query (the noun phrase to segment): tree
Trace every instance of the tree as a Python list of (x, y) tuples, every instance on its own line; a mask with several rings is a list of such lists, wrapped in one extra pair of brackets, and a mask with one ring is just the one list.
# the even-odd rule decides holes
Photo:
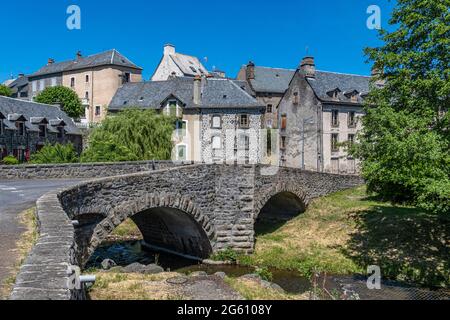
[(11, 97), (12, 95), (12, 91), (9, 87), (4, 85), (0, 85), (0, 96), (2, 96)]
[(161, 114), (157, 114), (154, 110), (141, 110), (132, 108), (121, 112), (117, 116), (109, 117), (103, 121), (102, 125), (94, 129), (89, 138), (89, 146), (82, 156), (82, 161), (86, 162), (107, 161), (161, 160), (167, 160), (171, 159), (173, 145), (172, 138), (172, 134), (175, 128), (175, 119)]
[(79, 162), (78, 154), (72, 144), (67, 144), (63, 145), (58, 143), (54, 145), (50, 144), (46, 144), (41, 150), (31, 156), (31, 163), (38, 164), (52, 164), (75, 163)]
[(395, 31), (390, 32), (382, 30), (379, 37), (385, 42), (382, 47), (365, 49), (367, 56), (381, 72), (374, 80), (365, 107), (367, 114), (363, 120), (364, 127), (352, 152), (362, 160), (362, 173), (368, 184), (369, 191), (376, 192), (387, 200), (412, 204), (437, 213), (450, 213), (450, 138), (448, 109), (450, 105), (450, 0), (398, 0), (397, 4), (389, 23), (396, 26)]
[(84, 113), (84, 109), (82, 105), (81, 101), (76, 93), (72, 89), (62, 86), (57, 86), (53, 87), (49, 87), (44, 90), (37, 96), (35, 101), (39, 103), (50, 104), (60, 104), (64, 112), (66, 112), (69, 117), (74, 118), (80, 118)]

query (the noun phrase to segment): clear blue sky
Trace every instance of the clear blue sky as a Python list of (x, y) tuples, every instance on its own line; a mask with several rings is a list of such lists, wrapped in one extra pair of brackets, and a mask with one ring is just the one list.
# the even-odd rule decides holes
[[(254, 1), (224, 0), (220, 1), (208, 0), (187, 1), (175, 0), (166, 1), (130, 0), (125, 1), (105, 0), (42, 0), (2, 1), (0, 16), (0, 28), (9, 39), (2, 41), (0, 53), (0, 80), (5, 80), (12, 74), (34, 72), (47, 62), (48, 57), (61, 61), (74, 58), (78, 49), (87, 55), (115, 48), (144, 69), (145, 80), (150, 77), (162, 55), (162, 48), (165, 43), (173, 43), (179, 52), (208, 58), (207, 68), (217, 67), (234, 77), (242, 64), (252, 60), (258, 65), (291, 68), (295, 68), (309, 47), (309, 54), (315, 56), (317, 67), (322, 70), (350, 73), (370, 74), (370, 66), (366, 64), (362, 51), (365, 46), (378, 46), (377, 31), (366, 28), (367, 6), (375, 4), (381, 8), (383, 27), (387, 27), (387, 22), (394, 4), (386, 0), (286, 0)], [(73, 3), (81, 7), (82, 30), (69, 31), (66, 27), (66, 8)]]

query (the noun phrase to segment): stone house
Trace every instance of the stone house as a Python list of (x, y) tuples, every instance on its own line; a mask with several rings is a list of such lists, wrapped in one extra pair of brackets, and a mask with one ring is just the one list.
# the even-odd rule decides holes
[(30, 155), (41, 149), (47, 142), (52, 144), (59, 143), (63, 144), (72, 143), (77, 151), (81, 154), (82, 148), (82, 138), (80, 130), (78, 129), (72, 119), (67, 116), (59, 107), (10, 98), (0, 96), (0, 160), (9, 155), (14, 155), (21, 163), (29, 160)]
[(177, 125), (177, 130), (174, 136), (175, 151), (173, 156), (177, 160), (183, 160), (209, 163), (226, 161), (231, 162), (237, 161), (256, 163), (260, 162), (261, 148), (260, 134), (262, 116), (265, 108), (246, 91), (246, 86), (244, 82), (225, 79), (198, 77), (175, 77), (165, 81), (156, 81), (141, 83), (129, 83), (124, 85), (118, 90), (109, 107), (109, 111), (113, 114), (125, 108), (136, 107), (144, 109), (153, 109), (178, 118)]
[(176, 52), (176, 47), (170, 44), (166, 44), (164, 47), (163, 56), (160, 61), (151, 79), (153, 81), (163, 81), (167, 80), (172, 77), (190, 77), (192, 78), (196, 76), (209, 76), (209, 73), (197, 57), (179, 53)]
[(29, 96), (33, 99), (42, 91), (48, 87), (61, 85), (72, 89), (77, 93), (85, 108), (85, 117), (81, 122), (94, 123), (99, 123), (105, 118), (107, 111), (107, 107), (119, 87), (123, 84), (129, 82), (138, 82), (142, 81), (142, 69), (136, 65), (116, 50), (115, 49), (85, 57), (83, 57), (79, 51), (74, 60), (67, 61), (56, 63), (53, 59), (49, 59), (47, 65), (43, 67), (33, 74), (29, 76)]
[(29, 84), (28, 77), (23, 74), (19, 74), (18, 78), (9, 83), (8, 86), (11, 89), (12, 93), (11, 97), (13, 98), (25, 100), (29, 100)]
[(264, 128), (278, 128), (278, 106), (285, 93), (289, 86), (291, 80), (295, 74), (295, 70), (257, 66), (251, 61), (246, 65), (242, 66), (237, 76), (237, 80), (246, 81), (250, 87), (253, 95), (259, 102), (266, 106), (266, 109), (263, 122)]
[(348, 155), (345, 143), (351, 144), (355, 141), (357, 133), (362, 129), (361, 119), (364, 115), (363, 105), (364, 99), (369, 92), (371, 77), (366, 76), (336, 73), (316, 70), (314, 58), (306, 57), (302, 61), (294, 75), (285, 94), (279, 104), (278, 113), (280, 132), (280, 157), (282, 166), (301, 168), (308, 170), (347, 174), (354, 174), (358, 172), (358, 164), (356, 160)]

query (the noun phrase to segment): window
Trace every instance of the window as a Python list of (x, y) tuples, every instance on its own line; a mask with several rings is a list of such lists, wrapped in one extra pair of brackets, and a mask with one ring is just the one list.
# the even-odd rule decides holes
[(293, 103), (294, 105), (298, 105), (299, 103), (299, 96), (298, 92), (294, 92), (293, 97)]
[(57, 138), (62, 139), (64, 136), (64, 128), (63, 126), (59, 126), (57, 127), (58, 135), (57, 133)]
[(243, 134), (239, 136), (239, 149), (242, 150), (249, 151), (250, 149), (250, 139), (248, 135)]
[(348, 137), (348, 142), (349, 146), (353, 146), (355, 142), (355, 135), (353, 134), (349, 134)]
[(245, 114), (239, 116), (239, 120), (240, 128), (249, 128), (249, 116)]
[(51, 86), (53, 87), (57, 86), (57, 78), (55, 77), (51, 79)]
[(184, 137), (186, 136), (187, 128), (187, 121), (183, 121), (179, 120), (176, 123), (176, 128), (177, 136), (180, 137)]
[(45, 124), (41, 124), (40, 126), (39, 124), (39, 137), (44, 138), (46, 137), (47, 132), (47, 128)]
[(271, 129), (273, 126), (273, 121), (269, 119), (269, 120), (266, 121), (266, 125), (268, 129), (269, 127)]
[(86, 75), (85, 79), (86, 83), (89, 83), (90, 77), (89, 79), (89, 75)]
[(86, 91), (85, 94), (85, 99), (88, 100), (89, 100), (89, 92)]
[(212, 139), (212, 148), (213, 150), (217, 150), (222, 149), (222, 140), (220, 136), (214, 136)]
[(339, 127), (339, 111), (337, 110), (332, 110), (332, 124), (331, 122), (332, 127)]
[(170, 100), (168, 104), (167, 115), (174, 117), (177, 117), (178, 115), (178, 104), (176, 100), (172, 100), (171, 102)]
[(287, 128), (287, 115), (285, 114), (284, 113), (281, 117), (281, 130), (286, 130)]
[(337, 159), (335, 158), (336, 159), (331, 159), (331, 172), (334, 174), (339, 174), (340, 172), (340, 163), (338, 157)]
[(36, 92), (37, 90), (37, 83), (38, 82), (34, 81), (32, 83), (32, 92)]
[(332, 134), (331, 137), (331, 151), (334, 152), (338, 152), (339, 150), (339, 135), (337, 134)]
[(349, 112), (348, 117), (348, 125), (351, 129), (352, 128), (356, 127), (356, 113), (354, 111), (350, 111), (352, 112)]
[(124, 76), (124, 83), (129, 83), (130, 81), (131, 76), (130, 73), (125, 73)]
[(42, 91), (45, 89), (45, 80), (40, 80), (39, 85), (39, 90)]
[(101, 114), (101, 106), (96, 106), (95, 111), (95, 116), (100, 116)]
[(179, 161), (186, 161), (187, 159), (187, 149), (186, 145), (178, 145), (176, 149), (176, 159)]
[(25, 92), (21, 92), (20, 95), (21, 98), (27, 98), (28, 96), (28, 92), (24, 91)]
[(286, 136), (282, 136), (281, 139), (281, 143), (280, 148), (283, 150), (287, 149), (286, 148), (286, 144), (287, 146), (286, 141), (287, 141), (286, 138), (287, 140)]
[(71, 78), (71, 83), (70, 84), (71, 88), (74, 88), (75, 86), (75, 78)]
[(266, 113), (273, 113), (273, 105), (272, 104), (268, 104), (267, 106)]
[(215, 129), (220, 129), (222, 126), (222, 120), (221, 116), (213, 116), (212, 119), (212, 128)]
[(17, 134), (19, 136), (24, 136), (25, 134), (25, 126), (24, 122), (16, 122)]

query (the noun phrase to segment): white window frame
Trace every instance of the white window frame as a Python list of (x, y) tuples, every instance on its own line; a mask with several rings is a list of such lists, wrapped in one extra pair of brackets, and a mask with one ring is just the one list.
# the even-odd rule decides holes
[[(213, 135), (211, 139), (211, 142), (212, 150), (222, 150), (223, 148), (223, 144), (222, 137), (219, 135)], [(216, 141), (220, 142), (217, 144), (219, 145), (218, 148), (215, 144), (218, 142)]]
[[(189, 161), (188, 158), (188, 145), (184, 143), (179, 143), (178, 145), (177, 143), (175, 150), (176, 154), (175, 155), (176, 161)], [(184, 147), (185, 149), (185, 159), (180, 159), (179, 156), (179, 149), (180, 147)]]

